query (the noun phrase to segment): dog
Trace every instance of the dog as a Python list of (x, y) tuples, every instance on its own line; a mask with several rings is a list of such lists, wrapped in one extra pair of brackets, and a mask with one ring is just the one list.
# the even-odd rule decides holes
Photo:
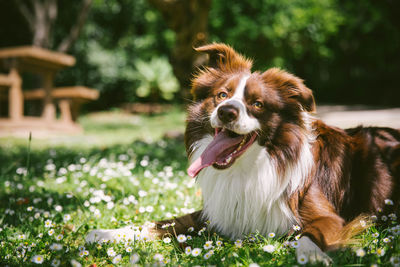
[[(187, 233), (188, 228), (201, 229), (208, 220), (208, 228), (232, 239), (241, 238), (252, 233), (286, 235), (295, 224), (302, 228), (296, 255), (307, 255), (311, 261), (321, 261), (328, 264), (330, 260), (324, 251), (335, 249), (346, 244), (366, 226), (362, 218), (379, 210), (397, 209), (399, 197), (400, 163), (400, 130), (374, 127), (360, 127), (344, 130), (329, 126), (312, 115), (316, 109), (313, 94), (301, 79), (281, 69), (273, 68), (263, 72), (251, 71), (252, 61), (239, 54), (229, 45), (215, 43), (195, 48), (199, 52), (208, 53), (209, 65), (199, 70), (192, 81), (193, 102), (188, 109), (185, 143), (190, 163), (187, 174), (196, 178), (203, 194), (203, 210), (176, 219), (157, 222), (144, 228), (141, 234), (153, 238), (171, 234), (177, 235)], [(115, 239), (122, 236), (133, 237), (135, 230), (124, 228), (115, 230), (94, 230), (87, 237), (88, 242), (104, 239)], [(173, 231), (163, 226), (173, 224)], [(393, 205), (384, 205), (387, 200), (393, 201)]]

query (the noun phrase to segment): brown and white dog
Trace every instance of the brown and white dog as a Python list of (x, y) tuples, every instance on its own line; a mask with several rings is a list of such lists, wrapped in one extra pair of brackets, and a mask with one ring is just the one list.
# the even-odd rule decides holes
[[(288, 233), (293, 225), (300, 224), (302, 232), (297, 253), (307, 255), (313, 260), (321, 260), (327, 263), (329, 258), (322, 252), (343, 245), (360, 229), (359, 216), (363, 214), (371, 214), (380, 209), (385, 209), (385, 200), (392, 199), (397, 206), (399, 197), (400, 163), (400, 131), (388, 128), (357, 128), (344, 130), (329, 126), (309, 115), (316, 110), (312, 91), (297, 77), (276, 67), (262, 72), (251, 72), (252, 62), (237, 53), (228, 45), (215, 43), (195, 49), (209, 54), (210, 65), (201, 70), (193, 79), (192, 90), (194, 101), (189, 109), (185, 139), (190, 165), (188, 172), (190, 176), (196, 177), (203, 194), (203, 210), (173, 220), (158, 222), (149, 232), (160, 237), (169, 232), (160, 225), (175, 222), (174, 234), (186, 233), (189, 227), (202, 228), (204, 221), (210, 221), (209, 227), (220, 234), (235, 239), (256, 232), (265, 235), (271, 232), (281, 235)], [(94, 241), (101, 238), (112, 239), (117, 234), (129, 235), (129, 231), (120, 230), (97, 230), (90, 233), (87, 240)]]

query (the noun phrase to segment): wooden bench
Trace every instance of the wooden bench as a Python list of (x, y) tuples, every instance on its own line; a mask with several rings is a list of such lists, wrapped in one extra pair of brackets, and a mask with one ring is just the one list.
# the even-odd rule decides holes
[[(51, 92), (52, 98), (57, 102), (60, 109), (61, 116), (61, 120), (65, 122), (72, 122), (76, 121), (79, 115), (79, 111), (82, 104), (85, 102), (98, 99), (100, 93), (95, 89), (88, 88), (83, 86), (73, 86), (71, 87), (63, 87), (53, 88)], [(45, 90), (41, 88), (22, 92), (25, 100), (40, 100), (44, 99), (45, 95)]]

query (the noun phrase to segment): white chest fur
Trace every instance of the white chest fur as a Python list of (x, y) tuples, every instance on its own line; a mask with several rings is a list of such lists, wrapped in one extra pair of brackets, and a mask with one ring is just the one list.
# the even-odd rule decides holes
[[(254, 144), (229, 168), (224, 170), (217, 170), (211, 166), (204, 169), (199, 173), (197, 181), (202, 190), (203, 198), (203, 214), (210, 222), (210, 226), (218, 232), (233, 239), (240, 238), (249, 234), (258, 232), (263, 235), (273, 232), (279, 235), (286, 233), (292, 225), (296, 224), (296, 220), (288, 205), (288, 197), (293, 192), (303, 183), (310, 170), (313, 161), (308, 142), (305, 142), (298, 162), (292, 166), (288, 166), (284, 174), (277, 174), (276, 166), (264, 147)], [(197, 159), (212, 140), (212, 136), (207, 136), (194, 144), (191, 161)]]

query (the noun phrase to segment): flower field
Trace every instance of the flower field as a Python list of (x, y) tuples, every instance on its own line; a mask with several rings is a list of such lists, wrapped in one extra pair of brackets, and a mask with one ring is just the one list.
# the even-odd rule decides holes
[[(35, 146), (35, 138), (31, 142), (31, 149), (27, 139), (9, 143), (3, 138), (0, 143), (0, 266), (125, 266), (129, 265), (192, 266), (196, 265), (251, 266), (276, 266), (311, 265), (307, 257), (295, 257), (296, 244), (302, 229), (294, 224), (295, 235), (281, 238), (272, 233), (265, 237), (255, 234), (239, 240), (230, 240), (204, 229), (197, 233), (188, 228), (187, 234), (167, 237), (162, 240), (150, 241), (140, 236), (140, 227), (136, 239), (117, 243), (104, 242), (85, 244), (85, 236), (92, 229), (118, 228), (133, 224), (139, 226), (148, 221), (166, 219), (192, 212), (201, 208), (201, 193), (194, 180), (186, 175), (187, 161), (182, 140), (155, 137), (145, 141), (140, 138), (127, 142), (88, 146), (48, 145)], [(400, 266), (400, 255), (399, 240), (400, 228), (396, 214), (381, 214), (374, 219), (385, 222), (385, 227), (370, 227), (359, 239), (359, 243), (349, 248), (328, 253), (335, 266)], [(124, 136), (138, 136), (139, 127), (127, 128)], [(145, 121), (152, 123), (161, 119), (156, 117), (140, 117)], [(167, 131), (169, 127), (163, 127), (161, 131)], [(154, 131), (161, 130), (154, 125)], [(393, 205), (388, 199), (386, 205)], [(177, 127), (172, 123), (172, 130)], [(106, 134), (100, 130), (99, 135)], [(178, 119), (176, 123), (184, 123)]]

